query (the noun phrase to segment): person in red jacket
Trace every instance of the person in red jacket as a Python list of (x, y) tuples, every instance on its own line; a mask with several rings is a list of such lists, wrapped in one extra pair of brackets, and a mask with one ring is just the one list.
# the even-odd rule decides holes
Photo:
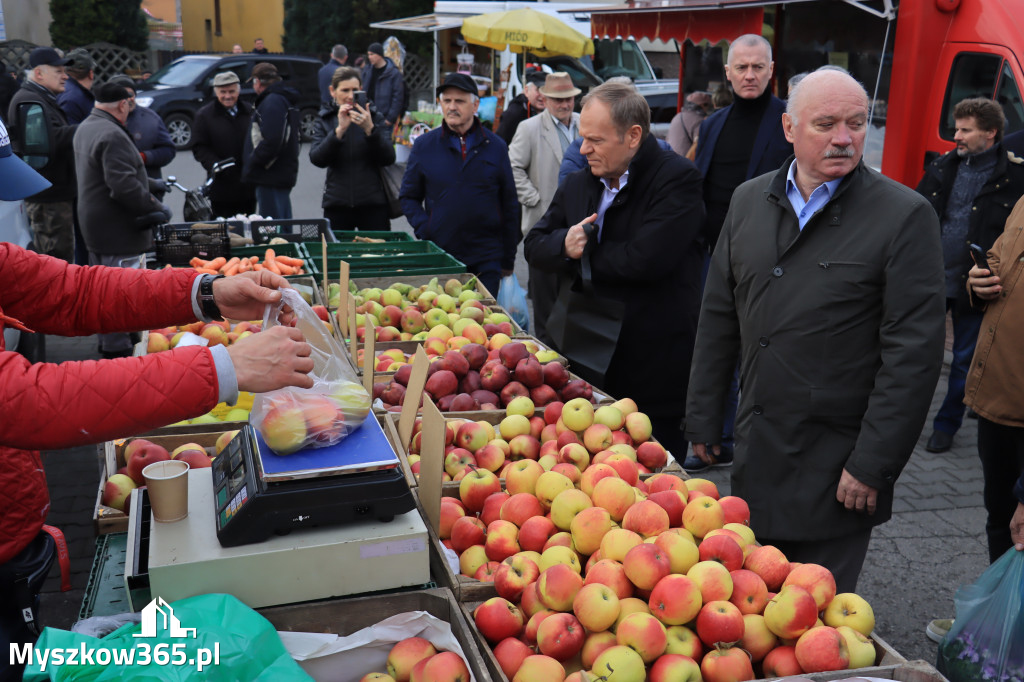
[[(208, 412), (217, 402), (235, 402), (240, 391), (263, 392), (289, 386), (313, 387), (311, 349), (297, 328), (279, 325), (226, 347), (186, 347), (147, 356), (94, 361), (31, 364), (19, 354), (5, 349), (0, 333), (0, 534), (0, 566), (18, 556), (40, 532), (50, 506), (39, 450), (60, 449), (129, 436)], [(183, 268), (152, 271), (103, 267), (81, 267), (7, 243), (0, 243), (0, 326), (65, 336), (90, 335), (103, 331), (134, 331), (222, 317), (243, 320), (262, 318), (266, 304), (279, 301), (287, 280), (266, 271), (228, 278), (207, 276)], [(0, 199), (10, 201), (33, 195), (50, 184), (12, 153), (7, 132), (0, 122)], [(289, 324), (292, 311), (285, 309), (281, 321)]]

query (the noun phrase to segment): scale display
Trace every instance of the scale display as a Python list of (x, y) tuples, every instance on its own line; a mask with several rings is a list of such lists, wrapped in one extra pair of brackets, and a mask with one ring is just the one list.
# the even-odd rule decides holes
[(263, 541), (273, 534), (284, 534), (294, 529), (346, 523), (362, 520), (388, 521), (413, 509), (416, 504), (398, 466), (399, 462), (377, 421), (371, 416), (354, 432), (335, 446), (301, 451), (288, 456), (278, 456), (271, 452), (258, 432), (247, 424), (213, 462), (212, 473), (214, 507), (218, 539), (223, 547), (229, 547)]

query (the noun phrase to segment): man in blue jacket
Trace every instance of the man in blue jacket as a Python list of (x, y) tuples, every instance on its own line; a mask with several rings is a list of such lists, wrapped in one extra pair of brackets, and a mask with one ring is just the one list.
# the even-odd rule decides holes
[[(793, 152), (793, 145), (786, 140), (782, 126), (782, 116), (787, 104), (772, 94), (769, 87), (774, 67), (771, 44), (758, 34), (744, 34), (730, 44), (725, 72), (734, 93), (733, 103), (712, 114), (700, 126), (695, 159), (695, 164), (704, 176), (703, 192), (706, 211), (704, 238), (709, 252), (713, 252), (735, 189), (745, 181), (778, 169)], [(711, 466), (691, 454), (682, 465), (689, 473), (698, 473), (711, 467), (732, 466), (733, 427), (738, 401), (738, 381), (734, 379), (727, 398), (721, 453)], [(705, 259), (705, 277), (709, 259)]]
[(479, 100), (476, 83), (468, 75), (455, 73), (448, 76), (437, 91), (444, 119), (441, 126), (419, 137), (414, 144), (400, 192), (402, 210), (415, 231), (417, 238), (431, 240), (464, 263), (469, 271), (475, 273), (489, 290), (497, 292), (501, 277), (513, 273), (517, 245), (523, 236), (520, 227), (520, 209), (506, 145), (498, 136), (483, 127), (476, 116)]
[(372, 43), (367, 49), (367, 64), (362, 72), (361, 83), (368, 96), (385, 119), (385, 128), (389, 130), (404, 116), (405, 86), (403, 75), (391, 59), (387, 58), (380, 43)]
[(290, 193), (297, 181), (299, 148), (298, 92), (284, 83), (274, 65), (264, 62), (253, 66), (251, 78), (257, 97), (250, 130), (245, 139), (242, 180), (254, 186), (258, 205), (258, 211), (262, 216), (280, 219), (293, 218)]

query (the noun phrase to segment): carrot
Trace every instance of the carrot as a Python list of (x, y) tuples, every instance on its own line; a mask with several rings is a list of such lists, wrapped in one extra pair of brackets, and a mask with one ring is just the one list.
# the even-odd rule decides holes
[(240, 262), (240, 257), (233, 257), (225, 263), (221, 269), (225, 270), (233, 266), (237, 266)]
[(305, 264), (303, 259), (296, 258), (288, 256), (278, 255), (274, 258), (279, 264), (283, 264), (288, 265), (294, 267), (301, 267)]
[(218, 270), (226, 264), (227, 260), (225, 257), (221, 256), (222, 257), (217, 257), (208, 262), (207, 267), (214, 270)]
[(226, 276), (232, 276), (238, 274), (240, 271), (240, 263), (234, 263), (236, 264), (226, 266), (222, 269), (222, 273)]
[(204, 274), (210, 274), (215, 275), (220, 274), (218, 270), (216, 270), (209, 268), (196, 268), (197, 271)]
[(264, 267), (261, 263), (256, 263), (254, 264), (253, 265), (253, 270), (257, 271), (261, 271), (265, 268)]
[(203, 260), (198, 257), (194, 257), (190, 259), (189, 264), (194, 267), (207, 267), (208, 261)]
[(265, 253), (264, 260), (271, 260), (275, 259), (276, 255), (274, 249), (268, 248)]
[(252, 263), (246, 258), (240, 260), (238, 272), (241, 273), (251, 271), (252, 269)]
[(282, 274), (280, 268), (274, 259), (264, 259), (263, 267), (273, 273), (278, 275)]
[(286, 264), (275, 261), (277, 266), (280, 270), (280, 274), (287, 276), (296, 274), (297, 268)]
[(260, 260), (258, 256), (250, 256), (248, 258), (251, 264), (255, 265), (256, 264), (260, 262)]

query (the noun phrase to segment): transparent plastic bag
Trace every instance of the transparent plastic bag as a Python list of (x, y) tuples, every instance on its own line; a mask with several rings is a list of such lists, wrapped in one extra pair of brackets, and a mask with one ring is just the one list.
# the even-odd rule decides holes
[(939, 647), (937, 667), (951, 682), (975, 682), (981, 680), (1009, 681), (1024, 681), (1024, 553), (1011, 548), (982, 574), (975, 583), (959, 588), (955, 596), (956, 619), (953, 626)]
[(497, 296), (497, 304), (505, 309), (515, 322), (526, 331), (529, 327), (529, 313), (526, 290), (520, 284), (516, 276), (512, 274), (501, 279)]
[(354, 369), (344, 358), (344, 350), (327, 329), (324, 323), (294, 289), (282, 289), (282, 300), (277, 306), (268, 306), (264, 316), (263, 330), (277, 325), (278, 314), (285, 303), (291, 307), (297, 318), (296, 324), (312, 348), (314, 386), (309, 389), (291, 387), (256, 395), (249, 420), (261, 434), (269, 447), (278, 455), (288, 455), (308, 447), (318, 448), (335, 445), (360, 426), (369, 413), (371, 398), (358, 380)]

